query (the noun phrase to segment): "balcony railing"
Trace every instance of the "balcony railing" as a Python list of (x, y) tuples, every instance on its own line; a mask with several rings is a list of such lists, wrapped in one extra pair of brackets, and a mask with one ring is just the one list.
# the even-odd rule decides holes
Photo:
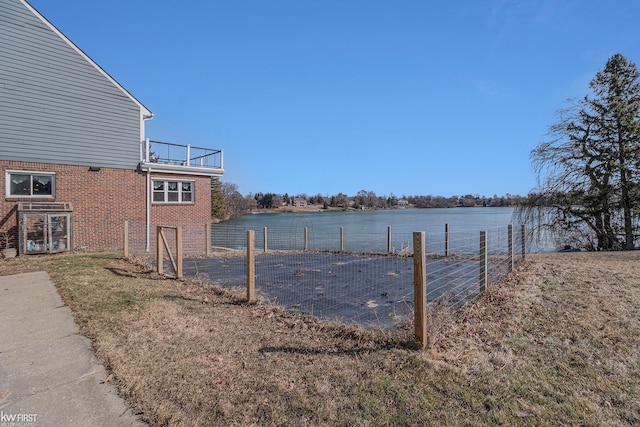
[(200, 168), (204, 169), (215, 170), (221, 174), (223, 170), (223, 154), (222, 150), (213, 149), (173, 143), (154, 141), (148, 139), (142, 142), (141, 150), (142, 164), (148, 167), (153, 166), (153, 169), (171, 169), (175, 171), (179, 171), (181, 166), (185, 169)]

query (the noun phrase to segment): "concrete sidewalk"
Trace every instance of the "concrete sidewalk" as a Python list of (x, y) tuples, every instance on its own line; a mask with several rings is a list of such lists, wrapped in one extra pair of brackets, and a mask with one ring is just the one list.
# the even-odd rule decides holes
[(103, 366), (97, 363), (88, 339), (80, 335), (70, 309), (64, 305), (53, 283), (45, 271), (8, 276), (0, 276), (0, 426), (146, 426), (134, 415), (117, 394), (114, 386), (104, 382), (107, 375)]

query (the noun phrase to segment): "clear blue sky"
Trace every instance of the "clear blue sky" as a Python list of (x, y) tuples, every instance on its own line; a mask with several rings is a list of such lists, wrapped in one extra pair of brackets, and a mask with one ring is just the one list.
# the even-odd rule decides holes
[(423, 0), (195, 0), (187, 2), (160, 0), (29, 0), (44, 15), (156, 115), (147, 125), (147, 136), (152, 139), (224, 149), (226, 173), (222, 180), (237, 184), (243, 194), (259, 192), (354, 195), (361, 189), (381, 195), (527, 194), (536, 184), (529, 158), (530, 151), (545, 138), (557, 110), (567, 105), (567, 99), (587, 95), (589, 82), (613, 54), (621, 53), (633, 62), (640, 63), (640, 2), (629, 0), (522, 0), (467, 1)]

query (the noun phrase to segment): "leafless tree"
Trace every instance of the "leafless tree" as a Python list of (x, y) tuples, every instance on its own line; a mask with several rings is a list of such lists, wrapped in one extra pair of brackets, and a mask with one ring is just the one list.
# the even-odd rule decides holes
[(558, 112), (558, 122), (550, 127), (551, 140), (540, 144), (530, 154), (538, 178), (539, 188), (529, 195), (527, 205), (516, 213), (521, 221), (525, 221), (539, 232), (550, 231), (554, 236), (569, 239), (587, 249), (609, 250), (634, 249), (640, 198), (638, 182), (640, 178), (640, 89), (639, 74), (635, 65), (619, 53), (609, 59), (604, 69), (598, 72), (590, 84), (591, 94)]

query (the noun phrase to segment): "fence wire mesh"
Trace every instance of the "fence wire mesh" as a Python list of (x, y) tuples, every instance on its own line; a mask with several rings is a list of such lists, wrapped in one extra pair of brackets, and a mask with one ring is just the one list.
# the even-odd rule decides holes
[[(187, 256), (203, 256), (208, 253), (207, 248), (208, 243), (207, 234), (210, 228), (207, 224), (197, 225), (165, 224), (153, 224), (147, 227), (146, 225), (137, 223), (128, 223), (126, 232), (128, 243), (128, 249), (131, 254), (145, 257), (154, 255), (157, 247), (157, 232), (158, 226), (181, 227), (182, 231), (182, 241), (183, 253)], [(165, 232), (165, 237), (169, 246), (175, 249), (175, 233)], [(120, 247), (124, 246), (121, 243)]]
[[(260, 300), (281, 306), (294, 313), (332, 320), (357, 323), (366, 327), (386, 329), (411, 322), (414, 308), (414, 253), (412, 233), (391, 233), (390, 229), (369, 233), (350, 233), (338, 227), (332, 232), (314, 233), (313, 227), (295, 227), (287, 228), (259, 228), (254, 230), (255, 254), (255, 284)], [(481, 294), (481, 258), (480, 231), (445, 231), (426, 235), (426, 289), (429, 334), (434, 338), (451, 319), (456, 310)], [(212, 282), (227, 287), (247, 287), (247, 227), (202, 226), (183, 226), (184, 277), (205, 277)], [(506, 227), (486, 230), (486, 285), (496, 284), (524, 258), (523, 233), (521, 227), (513, 227), (512, 233)], [(129, 246), (131, 253), (148, 257), (152, 264), (157, 244), (156, 226), (148, 227), (131, 223), (128, 227)], [(174, 233), (165, 233), (170, 248), (175, 244)], [(166, 255), (163, 261), (166, 270), (170, 267)]]

